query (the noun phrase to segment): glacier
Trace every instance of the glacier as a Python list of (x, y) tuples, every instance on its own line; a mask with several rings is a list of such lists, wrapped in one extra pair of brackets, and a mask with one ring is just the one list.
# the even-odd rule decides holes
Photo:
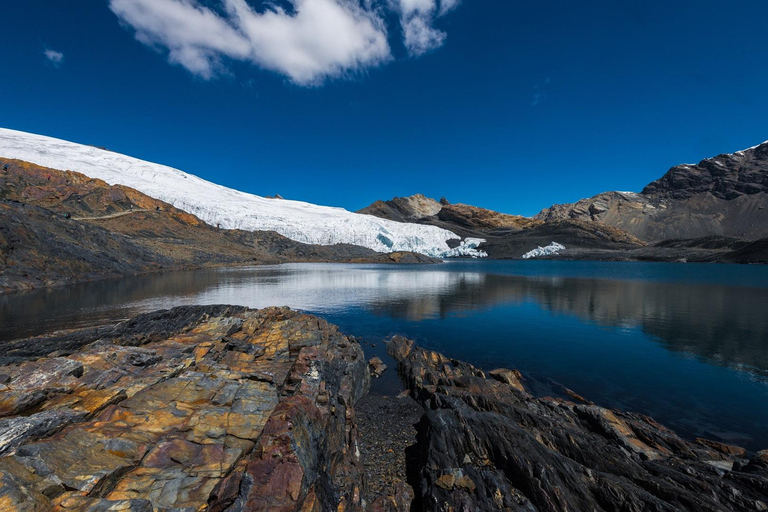
[(488, 256), (486, 252), (478, 249), (478, 245), (487, 241), (485, 239), (477, 238), (469, 238), (469, 237), (461, 241), (460, 245), (443, 253), (441, 257), (445, 259), (462, 257), (479, 258), (484, 258)]
[(486, 254), (476, 249), (476, 240), (466, 241), (456, 249), (451, 249), (446, 241), (461, 238), (451, 231), (433, 226), (391, 221), (368, 215), (353, 213), (342, 208), (322, 206), (299, 201), (267, 198), (224, 187), (171, 167), (153, 163), (95, 147), (9, 129), (0, 128), (0, 156), (24, 161), (53, 169), (75, 171), (111, 184), (127, 186), (193, 214), (209, 224), (226, 229), (238, 229), (250, 231), (275, 231), (295, 241), (316, 245), (352, 244), (366, 247), (379, 252), (411, 251), (439, 258), (466, 256), (478, 257)]
[(529, 259), (543, 256), (554, 255), (558, 255), (560, 251), (565, 250), (565, 246), (555, 242), (552, 242), (551, 244), (545, 247), (540, 246), (536, 249), (534, 249), (522, 255), (522, 259)]

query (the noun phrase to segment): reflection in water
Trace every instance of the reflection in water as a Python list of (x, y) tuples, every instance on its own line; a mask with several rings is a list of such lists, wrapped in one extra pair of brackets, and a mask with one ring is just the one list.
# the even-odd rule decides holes
[[(322, 314), (352, 333), (380, 337), (397, 332), (417, 338), (421, 343), (484, 366), (513, 365), (543, 380), (553, 378), (605, 405), (644, 411), (688, 434), (713, 436), (763, 448), (768, 447), (768, 310), (768, 267), (589, 264), (491, 262), (468, 264), (455, 263), (432, 266), (325, 265), (314, 264), (173, 273), (101, 282), (25, 294), (0, 297), (0, 341), (125, 318), (141, 312), (185, 304), (229, 303), (258, 307), (285, 305)], [(679, 280), (681, 271), (698, 274)], [(614, 279), (599, 279), (594, 275), (611, 275)], [(734, 282), (753, 286), (732, 286)]]

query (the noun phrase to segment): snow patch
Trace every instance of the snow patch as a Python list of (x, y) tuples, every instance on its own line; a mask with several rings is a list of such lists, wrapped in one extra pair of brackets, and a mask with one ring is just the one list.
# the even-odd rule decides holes
[(565, 250), (565, 246), (555, 242), (552, 242), (551, 244), (545, 247), (539, 247), (535, 249), (528, 252), (521, 257), (524, 259), (529, 259), (544, 256), (554, 255), (558, 255), (560, 251)]
[(433, 226), (397, 222), (350, 212), (342, 208), (326, 207), (299, 201), (286, 200), (276, 201), (222, 186), (170, 167), (141, 160), (98, 148), (33, 134), (0, 128), (0, 156), (24, 161), (55, 169), (75, 171), (111, 184), (127, 186), (195, 215), (207, 223), (226, 229), (240, 229), (250, 231), (275, 231), (295, 241), (316, 245), (352, 244), (366, 247), (379, 252), (411, 251), (441, 258), (460, 256), (486, 257), (483, 251), (470, 252), (478, 245), (466, 239), (458, 249), (450, 249), (446, 241), (461, 238), (453, 232)]

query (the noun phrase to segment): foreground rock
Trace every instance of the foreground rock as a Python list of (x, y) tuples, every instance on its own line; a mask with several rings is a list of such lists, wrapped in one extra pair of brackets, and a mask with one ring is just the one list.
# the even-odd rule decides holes
[(117, 326), (85, 330), (27, 341), (37, 348), (6, 351), (0, 373), (0, 510), (40, 510), (205, 510), (216, 511), (268, 510), (291, 511), (361, 510), (364, 473), (357, 444), (354, 404), (368, 391), (368, 366), (359, 345), (322, 320), (285, 309), (248, 310), (239, 306), (186, 307), (141, 316)]
[(768, 455), (763, 451), (750, 458), (743, 449), (709, 441), (687, 442), (646, 416), (609, 410), (587, 403), (576, 403), (556, 398), (536, 398), (525, 391), (519, 373), (494, 369), (488, 377), (475, 367), (414, 346), (413, 342), (397, 336), (390, 342), (389, 351), (398, 360), (400, 372), (413, 397), (423, 405), (425, 413), (420, 425), (417, 497), (424, 510), (455, 511), (532, 510), (692, 510), (699, 511), (768, 510)]

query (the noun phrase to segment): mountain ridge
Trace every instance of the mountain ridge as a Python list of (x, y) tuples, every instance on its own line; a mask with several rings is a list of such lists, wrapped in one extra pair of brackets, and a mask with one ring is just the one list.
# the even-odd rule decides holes
[(703, 160), (697, 164), (684, 164), (672, 167), (662, 177), (647, 185), (640, 193), (626, 192), (606, 192), (571, 203), (556, 204), (539, 212), (534, 218), (546, 222), (555, 220), (574, 219), (596, 222), (622, 229), (648, 242), (686, 238), (693, 239), (713, 235), (735, 237), (753, 241), (768, 237), (768, 141), (731, 154), (723, 154)]

